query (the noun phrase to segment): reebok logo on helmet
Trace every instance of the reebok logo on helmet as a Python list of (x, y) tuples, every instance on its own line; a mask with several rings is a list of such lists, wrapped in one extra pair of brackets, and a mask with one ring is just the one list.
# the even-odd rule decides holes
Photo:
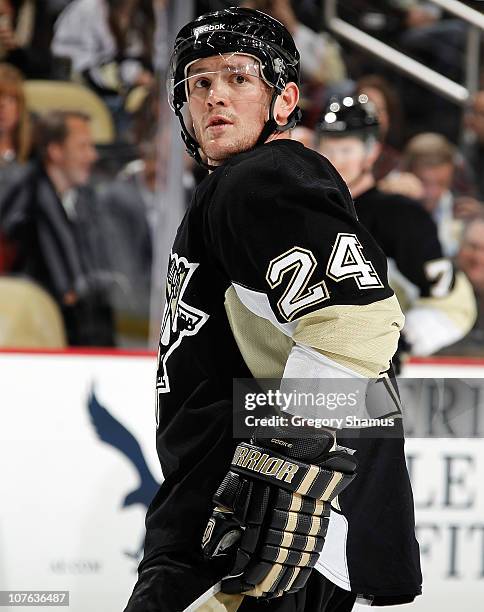
[(215, 24), (211, 25), (208, 25), (200, 26), (194, 29), (193, 31), (195, 36), (199, 36), (198, 35), (206, 32), (220, 30), (224, 30), (224, 24)]

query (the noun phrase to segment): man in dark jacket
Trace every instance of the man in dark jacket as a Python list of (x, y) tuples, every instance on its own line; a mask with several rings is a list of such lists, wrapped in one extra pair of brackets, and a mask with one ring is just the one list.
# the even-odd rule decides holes
[(11, 272), (25, 275), (36, 281), (51, 293), (62, 309), (69, 345), (113, 345), (113, 320), (106, 289), (108, 274), (95, 198), (87, 185), (96, 154), (92, 141), (88, 117), (82, 113), (54, 111), (45, 116), (38, 124), (38, 161), (33, 163), (21, 180), (12, 185), (0, 205), (0, 228), (4, 236), (14, 245), (16, 253)]

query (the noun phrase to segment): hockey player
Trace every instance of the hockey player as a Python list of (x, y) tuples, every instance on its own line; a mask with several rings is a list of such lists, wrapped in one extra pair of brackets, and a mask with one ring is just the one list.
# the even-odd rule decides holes
[(419, 203), (402, 195), (385, 193), (377, 189), (372, 170), (380, 152), (379, 125), (376, 110), (363, 93), (358, 98), (348, 97), (332, 100), (324, 113), (318, 128), (318, 150), (331, 161), (346, 182), (354, 200), (358, 218), (374, 237), (389, 259), (389, 278), (405, 313), (405, 325), (402, 336), (404, 348), (417, 356), (427, 356), (461, 339), (473, 326), (476, 315), (475, 299), (469, 282), (463, 273), (455, 270), (451, 260), (443, 256), (435, 224), (430, 216)]
[(299, 56), (291, 37), (281, 23), (255, 10), (233, 8), (204, 15), (179, 31), (171, 63), (170, 102), (180, 121), (188, 152), (212, 171), (199, 186), (178, 231), (168, 265), (166, 302), (159, 343), (157, 381), (157, 448), (165, 479), (147, 514), (144, 558), (126, 612), (179, 612), (189, 610), (307, 612), (351, 611), (358, 595), (381, 605), (412, 601), (420, 591), (419, 549), (414, 536), (413, 504), (401, 437), (346, 441), (357, 453), (336, 445), (333, 431), (302, 428), (299, 436), (286, 426), (255, 429), (249, 441), (238, 443), (233, 436), (233, 378), (313, 378), (324, 387), (325, 379), (376, 377), (388, 369), (404, 319), (386, 279), (386, 259), (367, 231), (358, 223), (348, 189), (330, 164), (321, 156), (286, 137), (297, 121)]

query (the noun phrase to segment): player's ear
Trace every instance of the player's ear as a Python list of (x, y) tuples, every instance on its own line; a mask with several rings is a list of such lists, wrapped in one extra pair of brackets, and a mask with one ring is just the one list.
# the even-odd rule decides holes
[(277, 97), (274, 108), (274, 119), (278, 125), (286, 125), (289, 117), (297, 105), (299, 98), (299, 90), (296, 84), (292, 82), (289, 82), (279, 96)]

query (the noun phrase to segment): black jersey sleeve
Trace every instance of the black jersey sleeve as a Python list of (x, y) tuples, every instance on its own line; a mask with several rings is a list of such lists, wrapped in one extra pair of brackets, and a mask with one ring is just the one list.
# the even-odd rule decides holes
[[(399, 272), (419, 289), (420, 298), (432, 296), (434, 287), (440, 280), (440, 267), (435, 273), (431, 262), (441, 261), (448, 275), (453, 279), (452, 265), (449, 260), (443, 261), (444, 257), (438, 235), (437, 228), (430, 214), (416, 202), (402, 196), (387, 195), (383, 205), (379, 207), (379, 218), (374, 221), (380, 227), (373, 233), (387, 255), (393, 259)], [(452, 281), (447, 283), (447, 292), (452, 287)]]
[(367, 231), (357, 220), (351, 199), (344, 183), (325, 159), (307, 150), (296, 149), (292, 157), (285, 146), (265, 146), (261, 150), (240, 156), (238, 163), (219, 170), (221, 176), (208, 207), (208, 231), (212, 252), (231, 283), (266, 299), (272, 312), (280, 323), (286, 323), (326, 306), (345, 305), (364, 305), (390, 297), (392, 293), (387, 284), (386, 258)]

